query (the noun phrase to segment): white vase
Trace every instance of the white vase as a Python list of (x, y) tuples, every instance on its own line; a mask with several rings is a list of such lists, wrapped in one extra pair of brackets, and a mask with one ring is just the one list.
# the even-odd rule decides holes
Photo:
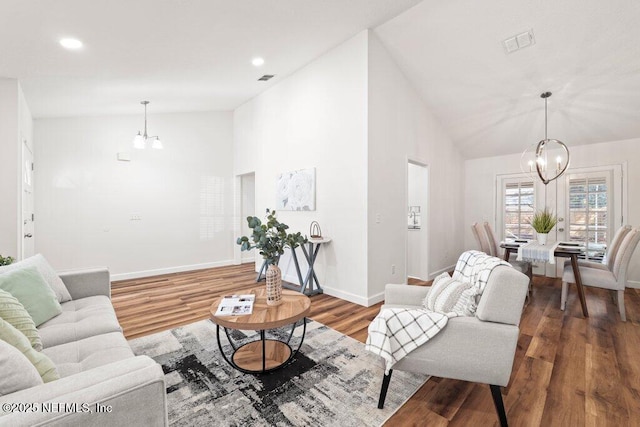
[(548, 234), (549, 233), (537, 233), (537, 239), (539, 244), (542, 245), (546, 245)]

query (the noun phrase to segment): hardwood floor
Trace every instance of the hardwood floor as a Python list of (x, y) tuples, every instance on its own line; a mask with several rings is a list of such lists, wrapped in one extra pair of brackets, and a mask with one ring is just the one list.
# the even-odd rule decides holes
[[(586, 294), (590, 317), (583, 318), (575, 290), (571, 288), (566, 313), (560, 310), (560, 282), (556, 279), (535, 277), (533, 294), (524, 311), (520, 327), (521, 331), (510, 383), (502, 392), (510, 426), (640, 426), (640, 292), (636, 289), (626, 289), (627, 323), (620, 322), (617, 308), (606, 291), (588, 288)], [(239, 291), (257, 286), (252, 264), (165, 275), (142, 279), (114, 282), (112, 286), (112, 299), (120, 322), (128, 339), (138, 337), (208, 318), (211, 300), (217, 296)], [(433, 377), (387, 422), (386, 426), (498, 426), (489, 386)], [(378, 312), (380, 304), (367, 308), (325, 295), (312, 296), (311, 318), (362, 342), (366, 341), (368, 325)], [(390, 387), (402, 387), (392, 379)]]

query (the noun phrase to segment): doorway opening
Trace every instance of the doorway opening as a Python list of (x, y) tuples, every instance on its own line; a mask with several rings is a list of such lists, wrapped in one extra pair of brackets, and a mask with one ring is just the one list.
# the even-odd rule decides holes
[(428, 248), (429, 248), (427, 220), (428, 195), (429, 175), (427, 165), (413, 160), (408, 160), (407, 179), (407, 272), (408, 278), (423, 280), (425, 281), (429, 279), (428, 262)]
[(34, 186), (33, 179), (33, 154), (27, 140), (23, 138), (22, 151), (22, 197), (21, 222), (22, 230), (21, 259), (25, 259), (35, 254), (34, 240), (34, 197), (33, 190)]
[[(255, 173), (250, 173), (241, 176), (240, 179), (241, 192), (240, 203), (240, 214), (241, 226), (240, 231), (242, 236), (251, 236), (252, 230), (248, 227), (246, 219), (249, 216), (255, 216)], [(256, 251), (241, 251), (241, 263), (246, 263), (255, 262)]]

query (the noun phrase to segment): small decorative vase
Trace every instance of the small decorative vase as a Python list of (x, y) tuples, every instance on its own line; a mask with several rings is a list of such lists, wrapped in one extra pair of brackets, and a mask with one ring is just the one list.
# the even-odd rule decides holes
[(542, 245), (546, 245), (548, 233), (537, 233), (537, 239), (539, 244)]
[(276, 306), (282, 303), (282, 283), (281, 272), (280, 268), (276, 265), (270, 264), (267, 270), (266, 275), (266, 289), (267, 305), (272, 306)]

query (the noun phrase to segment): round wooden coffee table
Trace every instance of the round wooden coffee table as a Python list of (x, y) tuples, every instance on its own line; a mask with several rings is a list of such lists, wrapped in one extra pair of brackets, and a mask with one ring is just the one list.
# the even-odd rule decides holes
[[(266, 302), (266, 291), (265, 286), (242, 292), (242, 294), (256, 294), (252, 314), (236, 316), (215, 316), (221, 297), (216, 298), (213, 302), (210, 310), (212, 322), (217, 325), (216, 331), (218, 345), (223, 358), (233, 367), (242, 372), (252, 374), (262, 374), (278, 369), (288, 364), (297, 353), (302, 345), (306, 331), (306, 317), (310, 311), (311, 301), (307, 296), (299, 292), (288, 290), (282, 290), (282, 303), (277, 306), (269, 306)], [(240, 330), (252, 330), (259, 331), (260, 339), (238, 346), (234, 342), (229, 335), (229, 329)], [(288, 325), (292, 325), (286, 341), (266, 337), (265, 330), (279, 328)], [(289, 344), (299, 319), (304, 319), (302, 338), (294, 352)], [(229, 358), (223, 350), (220, 334), (221, 326), (233, 350)]]

